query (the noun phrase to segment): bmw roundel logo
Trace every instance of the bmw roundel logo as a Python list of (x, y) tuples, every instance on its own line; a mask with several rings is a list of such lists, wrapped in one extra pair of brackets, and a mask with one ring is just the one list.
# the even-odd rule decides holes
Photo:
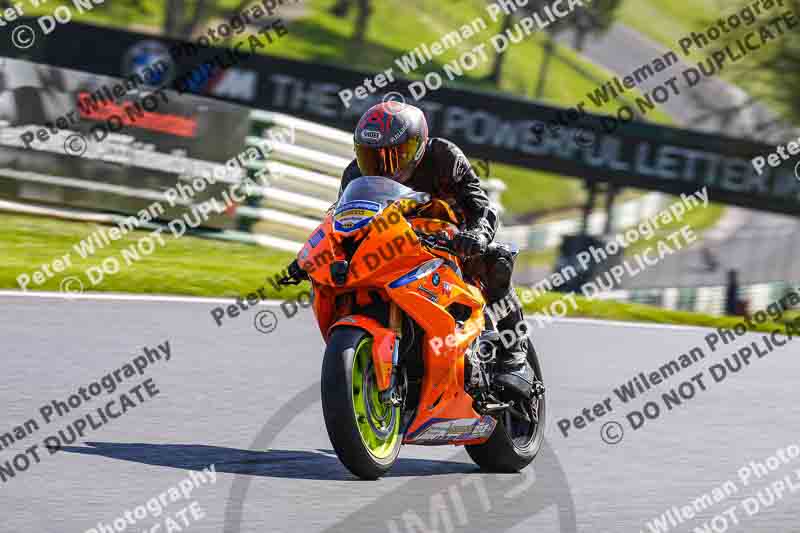
[(149, 87), (162, 87), (171, 82), (175, 72), (174, 62), (166, 46), (156, 40), (145, 40), (137, 43), (126, 52), (122, 62), (122, 70), (125, 76), (138, 75)]
[(438, 286), (440, 282), (440, 277), (438, 273), (434, 273), (432, 276), (432, 283), (434, 286)]

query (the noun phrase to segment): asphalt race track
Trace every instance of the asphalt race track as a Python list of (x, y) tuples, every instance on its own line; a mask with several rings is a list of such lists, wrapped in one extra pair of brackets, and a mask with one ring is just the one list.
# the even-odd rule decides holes
[[(716, 384), (707, 369), (761, 335), (749, 335), (712, 353), (704, 340), (709, 330), (569, 320), (534, 331), (535, 341), (542, 358), (549, 398), (548, 444), (533, 466), (517, 476), (480, 473), (462, 450), (450, 447), (405, 447), (391, 475), (377, 482), (355, 481), (333, 455), (323, 423), (318, 386), (323, 344), (310, 314), (304, 311), (289, 321), (276, 306), (259, 306), (215, 326), (209, 311), (221, 303), (209, 301), (26, 297), (0, 293), (0, 340), (3, 354), (0, 372), (0, 436), (33, 417), (40, 429), (0, 450), (0, 467), (37, 444), (40, 462), (17, 460), (26, 469), (0, 483), (0, 532), (84, 532), (109, 523), (187, 479), (191, 473), (214, 464), (216, 483), (199, 484), (187, 499), (167, 505), (160, 516), (135, 517), (122, 531), (151, 531), (194, 500), (204, 516), (170, 531), (215, 532), (527, 532), (720, 531), (725, 518), (727, 531), (791, 531), (800, 507), (800, 457), (767, 461), (778, 451), (800, 443), (796, 382), (800, 373), (800, 338), (792, 341)], [(113, 394), (104, 393), (45, 425), (39, 410), (54, 400), (63, 400), (142, 354), (143, 346), (154, 347), (169, 341), (170, 361), (160, 360), (123, 382)], [(53, 455), (41, 443), (77, 418), (92, 412), (149, 378), (159, 393), (141, 402), (131, 393), (135, 406)], [(706, 356), (625, 405), (612, 391), (641, 372), (650, 373), (698, 345)], [(678, 525), (655, 530), (646, 525), (673, 507), (697, 509), (693, 501), (727, 482), (737, 489)], [(561, 418), (573, 418), (607, 398), (613, 410), (564, 437), (556, 424)], [(694, 385), (694, 396), (668, 411), (661, 396), (702, 372), (706, 391)], [(769, 506), (763, 504), (748, 518), (744, 500), (758, 501), (757, 493), (785, 478), (796, 482)], [(634, 432), (625, 415), (651, 401), (660, 406), (661, 414)], [(270, 334), (261, 333), (253, 326), (256, 312), (274, 311), (279, 320)], [(743, 483), (738, 471), (753, 460), (776, 467)], [(717, 529), (702, 527), (712, 518)]]

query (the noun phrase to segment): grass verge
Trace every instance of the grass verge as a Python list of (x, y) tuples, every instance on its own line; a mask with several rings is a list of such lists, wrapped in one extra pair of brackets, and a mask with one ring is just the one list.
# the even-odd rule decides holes
[[(575, 295), (576, 306), (572, 306), (568, 301), (564, 302), (568, 310), (567, 316), (599, 319), (626, 322), (637, 322), (671, 324), (712, 328), (733, 328), (736, 324), (743, 323), (745, 317), (721, 317), (700, 313), (670, 310), (648, 305), (602, 300), (591, 300)], [(542, 313), (549, 312), (550, 306), (556, 301), (565, 296), (557, 293), (546, 293), (538, 297), (524, 307), (526, 313)], [(784, 314), (783, 322), (766, 322), (755, 327), (752, 331), (769, 332), (776, 330), (784, 331), (789, 321), (795, 320), (795, 325), (800, 318), (795, 311)]]
[[(117, 275), (108, 275), (97, 286), (92, 286), (85, 273), (85, 268), (98, 265), (105, 259), (115, 256), (122, 264), (121, 251), (149, 233), (133, 232), (104, 248), (88, 259), (82, 259), (71, 247), (97, 228), (97, 224), (64, 221), (23, 215), (0, 214), (0, 256), (5, 258), (0, 267), (0, 289), (19, 289), (17, 278), (23, 271), (29, 274), (69, 252), (73, 265), (38, 286), (30, 285), (32, 290), (58, 291), (62, 278), (77, 275), (88, 291), (183, 295), (213, 297), (232, 297), (249, 293), (263, 287), (267, 298), (283, 299), (295, 295), (308, 286), (288, 287), (279, 292), (266, 280), (282, 270), (292, 259), (292, 254), (271, 251), (255, 246), (190, 237), (177, 239), (165, 235), (164, 247), (157, 247), (155, 252), (128, 267), (123, 266)], [(569, 308), (569, 316), (621, 321), (677, 324), (710, 327), (733, 327), (740, 319), (669, 310), (646, 305), (587, 299), (577, 296), (578, 309)], [(524, 307), (527, 313), (544, 311), (562, 295), (548, 292)], [(800, 319), (800, 311), (791, 311), (784, 319)], [(763, 331), (775, 329), (780, 324), (764, 324)]]
[[(719, 18), (722, 14), (718, 0), (693, 0), (690, 7), (687, 2), (671, 0), (649, 0), (645, 2), (638, 0), (625, 0), (619, 10), (619, 17), (620, 21), (668, 48), (679, 51), (678, 40), (688, 35), (693, 31), (700, 31), (709, 22)], [(732, 3), (727, 11), (733, 11), (736, 4)]]
[[(4, 259), (0, 264), (0, 289), (20, 289), (16, 278), (24, 272), (30, 276), (43, 265), (51, 265), (55, 259), (69, 253), (71, 265), (60, 273), (55, 273), (42, 284), (37, 286), (31, 281), (28, 289), (58, 291), (63, 278), (75, 275), (82, 283), (86, 291), (117, 292), (144, 294), (164, 294), (219, 297), (245, 294), (265, 285), (269, 298), (279, 296), (266, 279), (280, 272), (292, 261), (293, 254), (273, 251), (262, 247), (186, 236), (176, 240), (168, 231), (163, 233), (163, 247), (154, 239), (156, 251), (128, 265), (122, 257), (122, 250), (134, 246), (139, 239), (150, 234), (145, 231), (134, 231), (98, 251), (84, 260), (72, 247), (101, 226), (93, 223), (65, 221), (31, 216), (0, 213), (0, 256)], [(114, 257), (122, 267), (117, 274), (107, 275), (97, 285), (93, 285), (85, 271), (90, 267), (100, 266), (103, 260)], [(280, 298), (300, 291), (297, 287), (281, 290)]]

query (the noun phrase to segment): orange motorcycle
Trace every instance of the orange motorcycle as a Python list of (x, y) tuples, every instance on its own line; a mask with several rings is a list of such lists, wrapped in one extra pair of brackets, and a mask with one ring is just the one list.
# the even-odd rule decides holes
[(501, 339), (488, 313), (484, 313), (485, 301), (477, 280), (463, 279), (461, 260), (448, 245), (458, 230), (458, 219), (447, 203), (383, 177), (367, 176), (353, 180), (299, 253), (281, 283), (294, 284), (310, 279), (314, 314), (327, 345), (323, 361), (321, 394), (324, 417), (329, 437), (340, 460), (355, 476), (375, 480), (387, 472), (396, 460), (402, 444), (439, 445), (463, 445), (477, 465), (491, 471), (513, 472), (521, 470), (533, 460), (542, 445), (545, 421), (545, 400), (539, 361), (529, 341), (528, 359), (539, 380), (533, 398), (522, 399), (492, 383)]

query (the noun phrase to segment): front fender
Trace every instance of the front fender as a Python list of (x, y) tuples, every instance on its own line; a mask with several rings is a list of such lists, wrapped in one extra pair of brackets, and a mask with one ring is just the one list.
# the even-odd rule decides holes
[(373, 337), (372, 358), (376, 376), (376, 381), (380, 391), (385, 391), (390, 387), (393, 364), (393, 357), (396, 341), (396, 334), (390, 329), (385, 327), (375, 320), (371, 318), (359, 315), (351, 315), (342, 318), (329, 327), (328, 334), (329, 338), (333, 329), (341, 326), (362, 328)]

